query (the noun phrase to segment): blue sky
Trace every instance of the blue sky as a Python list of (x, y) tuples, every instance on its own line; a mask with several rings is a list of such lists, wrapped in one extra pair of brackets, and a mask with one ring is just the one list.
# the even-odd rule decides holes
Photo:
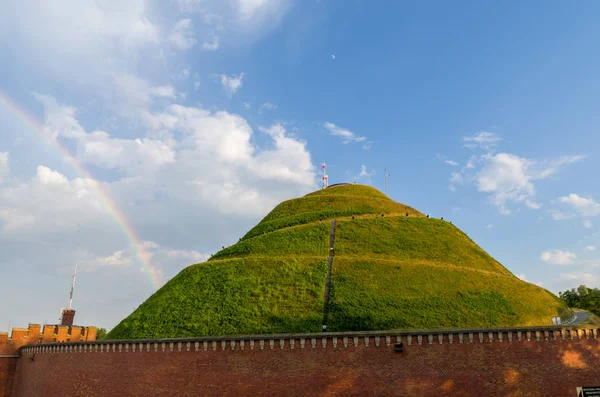
[[(595, 170), (600, 169), (599, 52), (598, 2), (586, 1), (570, 4), (562, 2), (406, 2), (254, 0), (213, 0), (129, 1), (125, 7), (117, 1), (56, 1), (41, 5), (29, 0), (18, 4), (0, 3), (1, 94), (44, 126), (38, 132), (6, 105), (0, 106), (0, 270), (4, 279), (0, 300), (13, 303), (0, 309), (0, 330), (33, 322), (56, 322), (60, 308), (67, 303), (70, 275), (76, 262), (80, 269), (74, 302), (78, 323), (112, 327), (156, 289), (135, 248), (93, 187), (99, 183), (136, 230), (157, 279), (163, 283), (189, 264), (203, 261), (222, 246), (232, 244), (279, 202), (318, 189), (320, 162), (327, 162), (330, 183), (356, 181), (384, 190), (384, 168), (388, 168), (390, 198), (452, 221), (516, 275), (556, 292), (581, 285), (599, 287), (600, 251), (600, 187)], [(79, 174), (72, 162), (80, 163), (90, 175)], [(69, 160), (57, 149), (57, 144), (69, 152)]]

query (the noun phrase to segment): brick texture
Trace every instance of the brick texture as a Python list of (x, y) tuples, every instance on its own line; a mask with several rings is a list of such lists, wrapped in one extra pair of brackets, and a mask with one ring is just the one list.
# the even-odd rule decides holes
[[(55, 344), (26, 347), (18, 361), (12, 396), (58, 395), (71, 396), (155, 396), (163, 395), (192, 396), (216, 395), (223, 396), (557, 396), (574, 396), (576, 386), (600, 384), (600, 332), (596, 331), (542, 332), (478, 332), (461, 334), (462, 344), (456, 333), (402, 335), (398, 341), (394, 335), (349, 337), (305, 338), (303, 348), (301, 338), (285, 336), (264, 340), (244, 340), (242, 349), (241, 340), (121, 341), (117, 343)], [(404, 352), (395, 352), (393, 344), (400, 341), (404, 344)]]
[(9, 397), (11, 388), (12, 388), (14, 375), (17, 363), (17, 358), (2, 357), (2, 356), (19, 354), (17, 353), (21, 345), (19, 344), (15, 344), (12, 340), (8, 339), (8, 334), (4, 333), (0, 333), (0, 397)]
[[(28, 328), (13, 328), (10, 339), (7, 333), (0, 333), (0, 397), (9, 397), (14, 387), (14, 378), (18, 362), (22, 359), (6, 356), (18, 356), (22, 346), (46, 342), (74, 340), (75, 341), (96, 340), (96, 327), (59, 327), (55, 325), (45, 325), (43, 331), (41, 331), (41, 326), (36, 324), (29, 324)], [(61, 329), (59, 335), (59, 328), (63, 328)]]

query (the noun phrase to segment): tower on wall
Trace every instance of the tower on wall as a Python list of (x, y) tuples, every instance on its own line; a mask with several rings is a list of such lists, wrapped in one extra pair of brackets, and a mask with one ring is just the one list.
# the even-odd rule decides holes
[(61, 317), (60, 315), (61, 325), (72, 326), (74, 321), (75, 312), (72, 308), (72, 304), (75, 282), (76, 280), (77, 264), (76, 264), (74, 273), (72, 279), (72, 283), (70, 291), (68, 307), (61, 309)]

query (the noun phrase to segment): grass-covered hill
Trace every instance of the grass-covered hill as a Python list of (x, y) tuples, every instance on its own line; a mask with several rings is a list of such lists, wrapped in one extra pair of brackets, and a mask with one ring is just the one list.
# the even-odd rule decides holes
[(328, 331), (338, 331), (544, 325), (551, 325), (551, 317), (557, 315), (569, 316), (565, 306), (558, 298), (542, 288), (520, 280), (449, 222), (431, 218), (412, 208), (393, 201), (374, 188), (358, 185), (332, 187), (281, 203), (237, 243), (215, 254), (209, 261), (187, 267), (160, 289), (109, 333), (109, 338), (135, 338), (307, 332), (320, 332), (323, 325), (331, 220), (336, 219), (334, 253), (326, 323)]

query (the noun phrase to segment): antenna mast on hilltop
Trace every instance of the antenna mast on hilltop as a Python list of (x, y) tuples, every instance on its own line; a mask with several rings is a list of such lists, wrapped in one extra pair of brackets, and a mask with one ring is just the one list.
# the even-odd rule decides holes
[(72, 279), (72, 283), (70, 291), (68, 308), (66, 309), (71, 310), (75, 283), (76, 281), (77, 264), (76, 264), (74, 273)]
[(72, 283), (69, 296), (69, 302), (68, 307), (61, 310), (61, 315), (60, 319), (61, 321), (61, 325), (73, 325), (73, 323), (75, 312), (72, 308), (72, 304), (74, 289), (75, 284), (76, 280), (77, 264), (76, 264), (74, 273), (72, 279)]
[(327, 186), (328, 188), (328, 176), (326, 173), (326, 163), (322, 163), (322, 164), (321, 168), (323, 172), (322, 183), (322, 189), (325, 189)]

